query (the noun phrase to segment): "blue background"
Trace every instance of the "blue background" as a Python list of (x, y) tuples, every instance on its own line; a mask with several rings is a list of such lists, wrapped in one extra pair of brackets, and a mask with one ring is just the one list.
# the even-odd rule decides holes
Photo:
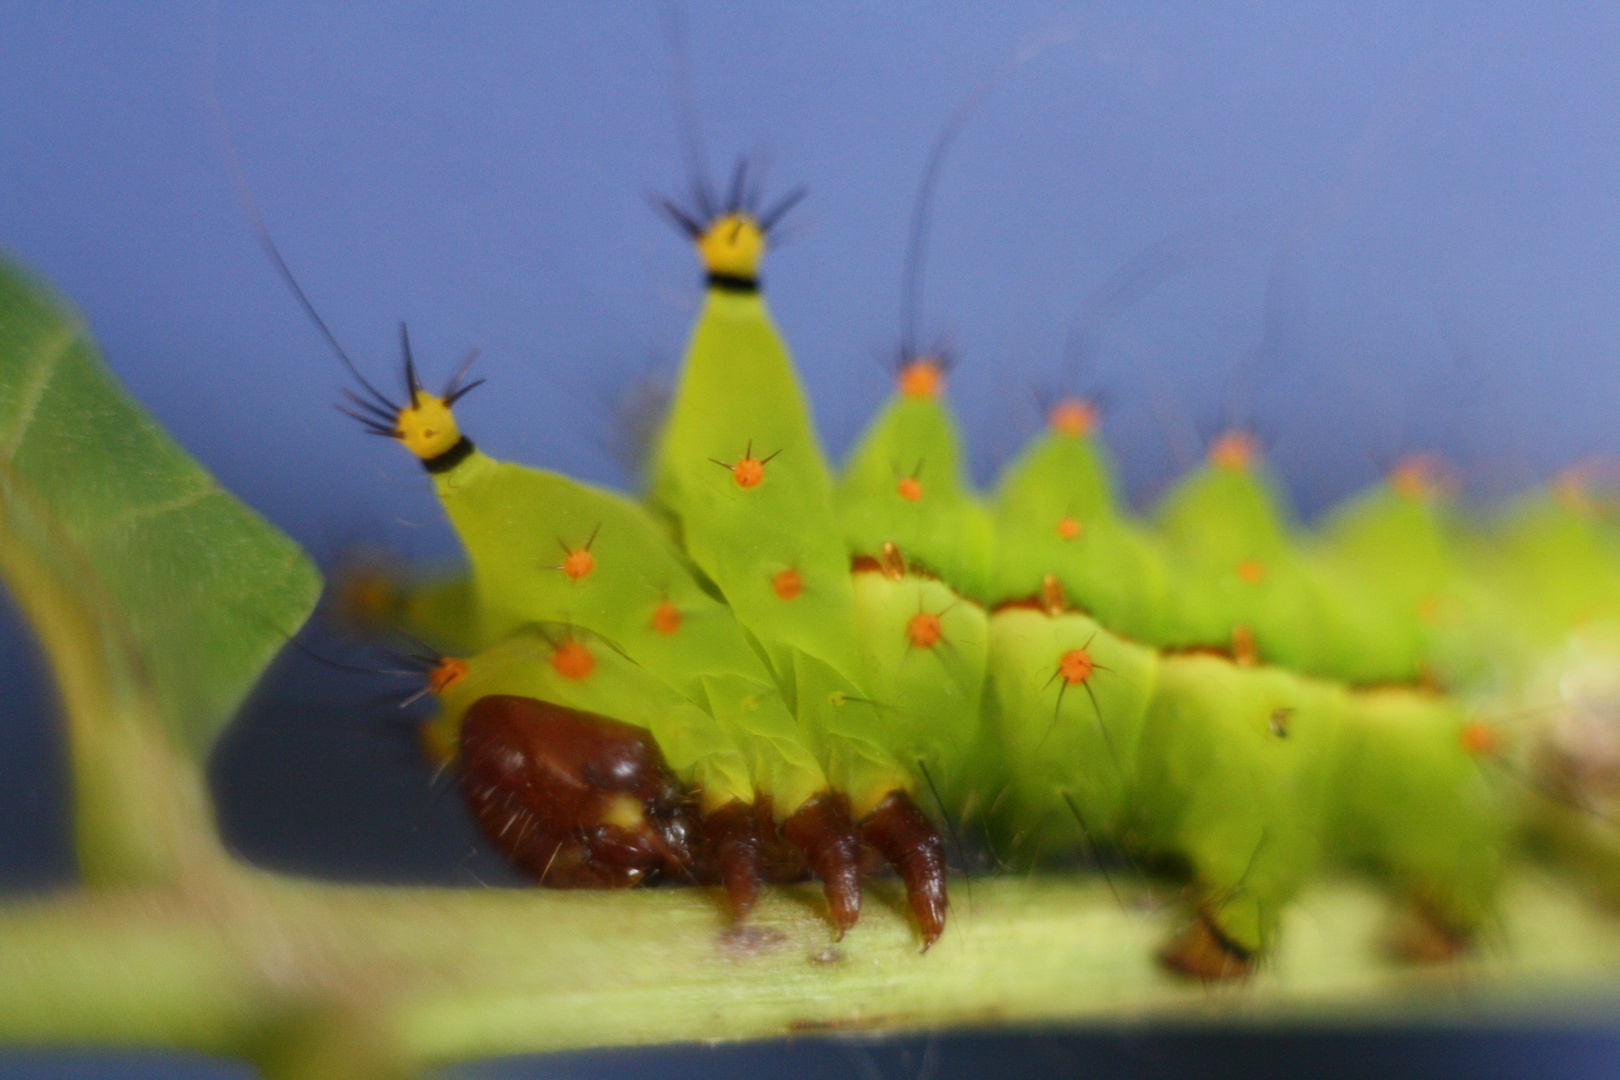
[[(1248, 4), (688, 4), (697, 118), (717, 172), (741, 152), (771, 158), (776, 191), (803, 181), (812, 191), (766, 269), (771, 302), (803, 368), (829, 449), (841, 454), (888, 388), (884, 362), (896, 345), (904, 231), (926, 149), (950, 108), (1018, 48), (1038, 37), (1065, 36), (1000, 86), (959, 140), (940, 185), (922, 328), (960, 355), (951, 388), (983, 480), (1038, 423), (1034, 392), (1066, 385), (1101, 395), (1132, 498), (1150, 500), (1232, 407), (1255, 422), (1299, 504), (1315, 513), (1407, 449), (1445, 450), (1478, 496), (1501, 496), (1583, 455), (1620, 452), (1620, 196), (1620, 25), (1611, 4), (1305, 5), (1278, 0)], [(378, 381), (394, 377), (397, 319), (409, 319), (420, 363), (434, 381), (475, 345), (490, 382), (460, 408), (464, 427), (492, 453), (615, 483), (625, 475), (607, 448), (624, 424), (623, 395), (677, 359), (699, 287), (687, 246), (648, 210), (647, 195), (686, 183), (659, 11), (655, 6), (370, 4), (0, 6), (0, 243), (71, 295), (122, 378), (220, 478), (325, 558), (355, 542), (383, 540), (424, 559), (451, 550), (418, 470), (395, 445), (364, 437), (331, 407), (344, 376), (260, 254), (238, 203), (208, 100), (211, 80), (268, 225), (305, 288), (352, 355)], [(22, 662), (26, 639), (10, 627), (2, 686), (21, 720), (2, 729), (0, 880), (36, 885), (66, 874), (64, 834), (43, 690)], [(290, 829), (267, 805), (291, 801), (265, 777), (312, 762), (305, 799), (332, 788), (321, 768), (348, 768), (356, 814), (379, 803), (344, 746), (327, 766), (302, 737), (235, 736), (271, 761), (237, 784), (225, 816), (239, 837), (281, 835), (360, 875), (438, 856), (385, 849), (386, 816), (346, 840)], [(1594, 1052), (1592, 1042), (1522, 1041), (1478, 1048), (1495, 1059)], [(1078, 1052), (1075, 1068), (1125, 1069), (1134, 1055), (1105, 1040)], [(1061, 371), (1065, 337), (1088, 310), (1091, 348), (1078, 374)], [(1148, 1055), (1171, 1071), (1191, 1043), (1169, 1041)], [(420, 791), (399, 779), (389, 808), (404, 815)], [(1146, 251), (1134, 290), (1105, 286)]]

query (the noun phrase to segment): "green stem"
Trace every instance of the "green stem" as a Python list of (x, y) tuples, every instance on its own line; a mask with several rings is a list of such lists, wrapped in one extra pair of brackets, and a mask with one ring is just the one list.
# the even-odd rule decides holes
[(743, 930), (729, 930), (713, 893), (689, 888), (609, 894), (351, 887), (292, 881), (245, 869), (224, 875), (209, 894), (116, 889), (0, 906), (0, 1042), (167, 1044), (255, 1058), (273, 1075), (389, 1075), (462, 1058), (592, 1046), (759, 1037), (822, 1029), (913, 1029), (968, 1024), (1158, 1017), (1260, 1021), (1478, 1018), (1493, 1009), (1528, 1015), (1601, 991), (1612, 1001), (1620, 940), (1613, 923), (1572, 898), (1566, 888), (1531, 876), (1514, 880), (1507, 894), (1502, 935), (1469, 960), (1433, 972), (1383, 960), (1375, 947), (1383, 907), (1369, 889), (1340, 883), (1318, 887), (1290, 915), (1276, 960), (1248, 984), (1212, 990), (1162, 974), (1152, 956), (1176, 916), (1116, 901), (1108, 887), (1090, 881), (997, 880), (959, 889), (951, 928), (925, 956), (894, 895), (870, 893), (861, 923), (842, 943), (833, 943), (813, 889), (774, 890)]
[(70, 566), (72, 546), (54, 534), (47, 515), (37, 511), (25, 491), (0, 472), (0, 577), (13, 584), (12, 594), (31, 623), (50, 664), (61, 699), (73, 782), (75, 838), (83, 880), (90, 885), (172, 882), (199, 872), (214, 872), (225, 861), (213, 829), (212, 814), (200, 771), (175, 753), (143, 674), (143, 666), (110, 605), (94, 607), (85, 583), (95, 579), (86, 569)]

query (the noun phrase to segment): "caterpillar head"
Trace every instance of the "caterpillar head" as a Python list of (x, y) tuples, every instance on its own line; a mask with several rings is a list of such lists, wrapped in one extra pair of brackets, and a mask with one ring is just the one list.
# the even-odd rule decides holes
[(696, 824), (687, 795), (665, 762), (655, 741), (645, 730), (604, 717), (521, 696), (487, 694), (469, 708), (460, 729), (457, 748), (464, 795), (476, 820), (513, 860), (553, 887), (619, 888), (658, 877), (690, 880)]
[(369, 433), (397, 439), (431, 471), (442, 471), (461, 461), (472, 449), (472, 443), (461, 434), (453, 414), (453, 406), (465, 395), (483, 383), (483, 378), (464, 384), (463, 379), (478, 355), (477, 350), (470, 352), (439, 394), (435, 394), (422, 387), (416, 370), (406, 325), (400, 324), (406, 395), (402, 404), (397, 403), (355, 372), (366, 395), (345, 388), (343, 394), (353, 408), (338, 405), (339, 410), (361, 423)]
[(749, 178), (749, 164), (746, 158), (738, 158), (725, 199), (720, 199), (705, 180), (694, 182), (690, 204), (683, 206), (670, 199), (659, 199), (655, 205), (693, 241), (710, 284), (745, 291), (756, 290), (760, 266), (773, 231), (787, 212), (807, 194), (804, 188), (796, 187), (767, 207), (762, 204), (762, 170), (758, 170), (752, 183)]

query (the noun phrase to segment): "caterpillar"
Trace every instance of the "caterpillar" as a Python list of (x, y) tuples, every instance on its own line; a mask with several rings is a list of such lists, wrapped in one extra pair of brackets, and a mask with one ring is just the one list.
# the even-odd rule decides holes
[[(819, 877), (837, 933), (852, 929), (877, 855), (901, 875), (924, 950), (946, 929), (946, 861), (939, 819), (976, 814), (992, 841), (1033, 853), (1106, 847), (1187, 883), (1191, 922), (1162, 955), (1170, 967), (1203, 978), (1241, 977), (1266, 952), (1288, 901), (1328, 861), (1372, 867), (1424, 918), (1419, 953), (1440, 957), (1465, 947), (1489, 918), (1504, 859), (1523, 813), (1490, 773), (1515, 766), (1497, 717), (1577, 626), (1595, 643), (1620, 610), (1615, 546), (1576, 476), (1520, 507), (1484, 537), (1450, 517), (1435, 470), (1413, 459), (1306, 535), (1288, 521), (1249, 432), (1227, 431), (1145, 520), (1120, 507), (1090, 402), (1070, 397), (1052, 403), (1046, 428), (985, 495), (965, 481), (938, 356), (903, 355), (892, 395), (836, 478), (821, 453), (788, 353), (766, 311), (759, 271), (771, 234), (800, 192), (766, 206), (740, 162), (724, 196), (700, 187), (693, 206), (665, 208), (698, 251), (706, 289), (642, 501), (482, 454), (455, 421), (464, 368), (438, 393), (423, 388), (406, 338), (403, 402), (364, 382), (347, 410), (373, 433), (398, 439), (422, 464), (469, 558), (469, 577), (401, 598), (400, 621), (466, 647), (430, 680), (440, 708), (423, 737), (436, 760), (456, 764), (472, 814), (499, 848), (547, 885), (613, 887), (662, 879), (722, 885), (735, 918), (745, 918), (765, 883)], [(1495, 709), (1467, 697), (1489, 670)]]
[[(656, 877), (723, 883), (734, 912), (744, 916), (762, 883), (818, 874), (840, 931), (854, 925), (873, 847), (905, 875), (924, 945), (944, 930), (943, 819), (973, 810), (996, 839), (1034, 852), (1111, 844), (1140, 864), (1167, 864), (1193, 884), (1195, 930), (1166, 955), (1195, 974), (1238, 974), (1266, 950), (1280, 907), (1328, 856), (1377, 864), (1432, 916), (1441, 941), (1461, 943), (1483, 922), (1514, 814), (1485, 780), (1502, 738), (1463, 696), (1485, 673), (1511, 687), (1587, 613), (1547, 600), (1541, 573), (1572, 598), (1603, 593), (1611, 562), (1596, 556), (1583, 577), (1550, 535), (1564, 530), (1601, 548), (1600, 529), (1556, 499), (1481, 545), (1445, 518), (1433, 477), (1414, 462), (1309, 538), (1291, 528), (1245, 432), (1228, 433), (1147, 522), (1122, 509), (1087, 401), (1053, 402), (1047, 429), (987, 494), (965, 481), (938, 360), (910, 354), (896, 373), (896, 395), (836, 478), (823, 459), (793, 372), (756, 288), (777, 207), (761, 208), (740, 172), (729, 193), (679, 215), (698, 247), (709, 289), (645, 504), (479, 454), (456, 426), (457, 380), (435, 394), (421, 387), (406, 345), (406, 400), (365, 388), (352, 410), (422, 459), (472, 561), (472, 578), (410, 597), (405, 621), (455, 652), (432, 683), (442, 711), (424, 738), (439, 761), (460, 757), (473, 810), (513, 856), (549, 884), (624, 884)], [(542, 782), (589, 794), (516, 812), (514, 789), (541, 779), (497, 775), (500, 767), (552, 753), (565, 774)], [(596, 789), (580, 777), (614, 754), (631, 762), (624, 789)], [(592, 829), (602, 835), (603, 859), (572, 842)], [(1214, 770), (1221, 784), (1192, 784), (1200, 770)]]

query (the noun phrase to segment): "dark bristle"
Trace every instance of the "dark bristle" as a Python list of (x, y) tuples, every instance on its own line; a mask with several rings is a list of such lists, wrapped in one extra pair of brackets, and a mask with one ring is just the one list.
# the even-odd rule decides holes
[(705, 176), (693, 179), (691, 186), (691, 196), (693, 204), (698, 211), (698, 215), (706, 222), (710, 222), (719, 215), (718, 203)]
[(665, 211), (694, 237), (701, 235), (702, 229), (692, 227), (690, 223), (698, 217), (706, 223), (714, 217), (713, 203), (704, 180), (708, 173), (705, 150), (698, 121), (684, 10), (679, 5), (669, 4), (661, 12), (666, 51), (670, 59), (671, 95), (675, 105), (685, 168), (690, 181), (691, 202), (697, 213), (677, 212), (674, 206), (666, 202)]
[(1051, 31), (1020, 50), (982, 80), (947, 118), (929, 148), (914, 202), (902, 268), (901, 320), (901, 340), (909, 346), (918, 341), (921, 319), (921, 301), (924, 271), (935, 191), (950, 149), (966, 125), (988, 98), (1007, 78), (1050, 46), (1066, 39), (1065, 34)]
[(760, 214), (758, 224), (761, 231), (769, 235), (782, 218), (808, 195), (808, 189), (801, 185), (792, 189), (778, 200), (774, 205)]
[(397, 421), (397, 411), (389, 412), (361, 397), (350, 389), (346, 387), (342, 387), (339, 392), (352, 404), (382, 424), (391, 426)]
[(461, 382), (480, 355), (480, 350), (474, 347), (467, 355), (454, 371), (446, 383), (443, 391), (440, 396), (448, 403), (452, 404), (458, 399), (475, 386), (485, 381), (481, 379), (462, 389)]
[(443, 396), (446, 405), (450, 406), (454, 405), (473, 390), (485, 384), (486, 378), (479, 378)]
[(209, 104), (214, 117), (225, 158), (241, 205), (256, 239), (280, 277), (306, 315), (353, 378), (379, 403), (397, 411), (388, 398), (364, 377), (335, 337), (298, 282), (274, 241), (257, 203), (224, 114), (211, 73), (207, 87)]
[(769, 170), (768, 162), (761, 161), (752, 168), (747, 183), (742, 191), (739, 209), (757, 219), (763, 196), (766, 178)]
[(404, 373), (406, 390), (407, 408), (416, 405), (416, 395), (422, 389), (415, 365), (406, 323), (401, 320), (400, 327), (401, 345), (404, 363)]
[(397, 433), (391, 428), (379, 424), (374, 421), (339, 404), (333, 406), (339, 411), (360, 423), (367, 434), (382, 435), (392, 438), (398, 438)]
[(672, 200), (664, 197), (652, 196), (651, 201), (654, 208), (678, 229), (694, 240), (702, 236), (703, 228), (695, 219)]
[(746, 188), (746, 183), (748, 168), (747, 158), (739, 156), (734, 167), (725, 207), (726, 213), (736, 213), (743, 208), (743, 198)]

